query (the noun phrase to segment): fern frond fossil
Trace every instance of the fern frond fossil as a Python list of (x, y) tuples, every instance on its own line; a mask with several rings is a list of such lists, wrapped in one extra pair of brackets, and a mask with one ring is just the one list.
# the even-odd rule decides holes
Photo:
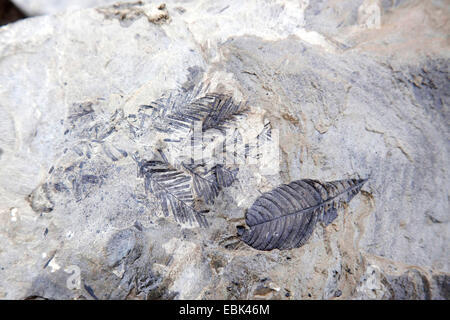
[(204, 215), (209, 210), (201, 210), (195, 205), (200, 198), (207, 204), (212, 204), (222, 189), (231, 185), (235, 179), (238, 169), (231, 170), (220, 165), (215, 166), (209, 170), (200, 165), (181, 163), (178, 167), (170, 164), (162, 151), (158, 150), (160, 159), (142, 161), (137, 154), (132, 157), (137, 161), (139, 169), (139, 176), (144, 178), (145, 190), (151, 192), (160, 202), (162, 210), (165, 216), (173, 215), (176, 221), (183, 223), (190, 223), (195, 222), (202, 227), (208, 227), (208, 222)]
[(155, 123), (155, 128), (159, 131), (168, 133), (176, 131), (185, 131), (191, 129), (196, 121), (200, 121), (202, 130), (203, 131), (214, 128), (222, 132), (224, 132), (230, 122), (236, 119), (236, 117), (244, 114), (247, 109), (246, 104), (234, 102), (232, 97), (226, 94), (212, 93), (200, 94), (203, 90), (201, 85), (188, 94), (184, 93), (172, 94), (165, 98), (162, 98), (147, 105), (140, 106), (141, 111), (148, 109), (152, 111), (150, 116)]
[(167, 217), (171, 212), (177, 221), (183, 223), (196, 221), (201, 226), (206, 227), (208, 224), (202, 212), (197, 211), (194, 207), (194, 197), (191, 191), (191, 177), (181, 171), (174, 168), (167, 162), (158, 160), (144, 161), (140, 166), (139, 173), (145, 180), (145, 190), (151, 192), (159, 199), (163, 213)]
[(233, 101), (232, 97), (222, 94), (216, 94), (212, 93), (214, 94), (209, 94), (203, 98), (200, 103), (208, 105), (209, 109), (203, 120), (202, 125), (202, 131), (205, 131), (209, 129), (214, 128), (220, 131), (225, 131), (227, 123), (232, 120), (234, 120), (236, 116), (242, 115), (247, 109), (246, 105), (241, 103), (237, 104)]
[(284, 184), (259, 197), (248, 210), (246, 216), (246, 223), (249, 229), (240, 226), (237, 231), (242, 241), (258, 250), (288, 249), (297, 248), (305, 244), (313, 232), (317, 222), (321, 221), (326, 225), (330, 224), (337, 216), (337, 209), (344, 203), (348, 203), (361, 189), (367, 179), (349, 179), (322, 183), (321, 181), (305, 179), (294, 181), (288, 184)]

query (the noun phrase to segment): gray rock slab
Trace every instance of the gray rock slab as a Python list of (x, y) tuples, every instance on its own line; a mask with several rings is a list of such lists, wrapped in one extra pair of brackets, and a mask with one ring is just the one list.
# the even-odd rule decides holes
[[(398, 1), (391, 7), (385, 1), (343, 2), (345, 15), (331, 9), (332, 0), (314, 4), (292, 2), (182, 1), (163, 5), (144, 2), (62, 12), (52, 15), (26, 19), (0, 28), (0, 299), (105, 299), (448, 299), (449, 249), (449, 104), (450, 100), (448, 26), (443, 23), (449, 14), (442, 2)], [(140, 171), (143, 160), (156, 160), (162, 149), (169, 160), (187, 166), (189, 159), (179, 155), (191, 146), (186, 134), (164, 131), (164, 114), (151, 112), (174, 101), (180, 103), (196, 91), (228, 95), (237, 103), (247, 103), (249, 111), (229, 124), (238, 134), (235, 141), (252, 141), (269, 125), (280, 139), (268, 149), (276, 156), (268, 167), (243, 161), (229, 166), (238, 171), (235, 181), (208, 204), (195, 197), (195, 205), (207, 210), (208, 228), (174, 219), (164, 208)], [(299, 249), (261, 252), (244, 245), (236, 236), (236, 227), (245, 223), (245, 211), (259, 195), (283, 183), (305, 178), (327, 180), (370, 177), (361, 191), (328, 227), (317, 227), (309, 241)], [(218, 147), (219, 131), (204, 130), (204, 147)], [(207, 166), (219, 163), (216, 155), (206, 159)], [(405, 31), (404, 20), (417, 32)], [(321, 18), (330, 22), (326, 27), (320, 24)]]

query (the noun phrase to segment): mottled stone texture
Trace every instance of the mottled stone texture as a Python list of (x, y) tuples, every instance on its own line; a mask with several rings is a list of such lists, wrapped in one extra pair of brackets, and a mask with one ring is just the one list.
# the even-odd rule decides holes
[[(449, 128), (449, 2), (441, 1), (270, 1), (235, 1), (167, 1), (165, 5), (142, 2), (64, 12), (25, 20), (0, 28), (0, 299), (449, 299)], [(181, 143), (167, 141), (186, 137), (159, 131), (161, 123), (145, 106), (163, 97), (189, 94), (202, 83), (204, 91), (221, 93), (239, 101), (246, 101), (250, 109), (246, 116), (231, 121), (245, 138), (269, 125), (280, 133), (278, 172), (269, 174), (255, 164), (239, 163), (236, 182), (220, 191), (213, 204), (194, 203), (207, 209), (208, 228), (175, 221), (172, 215), (165, 216), (156, 195), (146, 191), (144, 178), (138, 174), (139, 159), (152, 159), (156, 149), (164, 150), (169, 156), (184, 148)], [(329, 226), (318, 226), (307, 243), (299, 249), (258, 251), (243, 244), (236, 235), (236, 227), (245, 224), (245, 212), (260, 195), (283, 183), (306, 178), (325, 181), (370, 178), (360, 192)], [(206, 131), (207, 142), (215, 144), (215, 133)]]

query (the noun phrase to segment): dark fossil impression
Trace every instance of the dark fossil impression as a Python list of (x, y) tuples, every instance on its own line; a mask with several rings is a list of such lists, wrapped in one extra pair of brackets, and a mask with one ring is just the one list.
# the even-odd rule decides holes
[(351, 179), (328, 182), (322, 182), (315, 180), (304, 179), (295, 181), (288, 184), (284, 184), (261, 196), (257, 199), (247, 212), (246, 217), (246, 223), (250, 229), (239, 226), (237, 231), (242, 240), (247, 244), (258, 250), (288, 249), (297, 248), (305, 244), (313, 232), (317, 222), (322, 222), (326, 225), (330, 224), (337, 216), (337, 210), (342, 204), (347, 203), (358, 193), (367, 179)]
[(203, 132), (209, 129), (215, 129), (224, 132), (227, 127), (238, 117), (244, 114), (248, 111), (248, 106), (244, 103), (236, 103), (231, 96), (225, 94), (215, 93), (202, 93), (202, 90), (208, 90), (201, 84), (189, 92), (184, 92), (165, 96), (147, 105), (140, 106), (140, 111), (150, 110), (153, 122), (153, 126), (159, 131), (169, 133), (188, 131), (193, 128), (194, 122), (201, 122), (201, 127)]
[(208, 222), (204, 215), (207, 211), (203, 211), (196, 208), (195, 204), (198, 199), (202, 199), (205, 204), (212, 204), (222, 189), (230, 186), (233, 182), (237, 173), (237, 169), (233, 170), (229, 170), (220, 164), (216, 165), (209, 170), (205, 170), (201, 171), (202, 166), (182, 163), (178, 167), (170, 164), (162, 151), (158, 150), (160, 155), (160, 159), (154, 160), (142, 160), (138, 159), (137, 155), (134, 155), (139, 167), (139, 176), (144, 178), (145, 182), (145, 190), (154, 194), (160, 201), (163, 213), (168, 217), (171, 213), (177, 221), (184, 223), (189, 222), (195, 222), (202, 227), (208, 227)]

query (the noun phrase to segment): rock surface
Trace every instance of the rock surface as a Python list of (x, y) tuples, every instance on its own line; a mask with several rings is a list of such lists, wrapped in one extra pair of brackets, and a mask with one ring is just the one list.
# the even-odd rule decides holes
[[(0, 299), (48, 298), (52, 299), (449, 299), (449, 141), (449, 4), (445, 1), (323, 1), (319, 2), (291, 1), (214, 1), (166, 1), (165, 5), (143, 2), (65, 12), (24, 20), (0, 29)], [(152, 102), (182, 99), (198, 89), (228, 95), (236, 102), (245, 101), (250, 111), (232, 123), (246, 137), (252, 137), (268, 125), (280, 135), (274, 172), (250, 163), (239, 163), (235, 183), (221, 191), (205, 215), (210, 227), (203, 228), (194, 223), (182, 223), (165, 214), (156, 196), (146, 191), (143, 177), (139, 175), (139, 159), (151, 159), (161, 148), (169, 157), (185, 147), (168, 140), (185, 137), (158, 131), (159, 119), (147, 113)], [(283, 251), (257, 251), (238, 241), (235, 227), (244, 224), (246, 210), (261, 193), (293, 180), (308, 178), (327, 181), (370, 176), (361, 193), (326, 227), (317, 227), (309, 241), (300, 248)], [(205, 136), (216, 142), (214, 134), (206, 129)]]

